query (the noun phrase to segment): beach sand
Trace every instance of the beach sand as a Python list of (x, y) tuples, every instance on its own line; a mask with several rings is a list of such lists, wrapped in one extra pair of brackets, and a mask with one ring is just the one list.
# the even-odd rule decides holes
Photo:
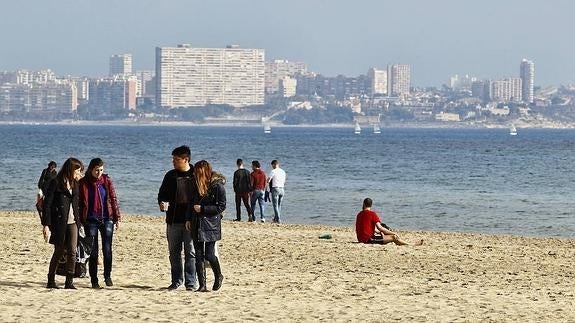
[[(1, 211), (0, 216), (0, 322), (64, 321), (234, 321), (444, 321), (575, 321), (575, 239), (535, 238), (458, 233), (420, 232), (399, 232), (408, 241), (424, 238), (424, 247), (356, 244), (353, 229), (322, 226), (224, 222), (223, 240), (218, 244), (225, 281), (219, 292), (200, 293), (187, 291), (183, 288), (169, 292), (164, 289), (170, 282), (170, 276), (164, 219), (159, 217), (127, 215), (114, 237), (114, 264), (112, 276), (115, 286), (92, 291), (89, 278), (75, 279), (76, 291), (45, 289), (47, 267), (53, 247), (43, 241), (38, 216), (31, 212)], [(208, 288), (213, 284), (213, 273), (208, 269)], [(324, 233), (332, 234), (333, 239), (318, 239)], [(57, 276), (57, 283), (63, 287), (64, 277)]]

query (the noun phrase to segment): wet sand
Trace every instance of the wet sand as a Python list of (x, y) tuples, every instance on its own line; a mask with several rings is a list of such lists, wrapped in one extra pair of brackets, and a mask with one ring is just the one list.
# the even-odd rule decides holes
[[(183, 288), (169, 292), (164, 288), (170, 284), (169, 263), (163, 218), (128, 214), (114, 238), (114, 264), (112, 276), (115, 285), (101, 290), (90, 289), (90, 278), (75, 279), (76, 290), (49, 290), (45, 288), (47, 267), (53, 248), (43, 240), (37, 215), (32, 212), (0, 211), (0, 322), (56, 321), (198, 321), (391, 321), (575, 321), (575, 239), (535, 238), (459, 233), (421, 232), (399, 232), (406, 241), (425, 240), (424, 247), (356, 244), (353, 229), (322, 226), (224, 222), (224, 239), (218, 244), (225, 281), (219, 292), (200, 293), (187, 291)], [(208, 288), (213, 284), (213, 275), (208, 268)], [(319, 239), (320, 234), (330, 233), (333, 239)], [(57, 283), (63, 287), (64, 277), (57, 276)]]

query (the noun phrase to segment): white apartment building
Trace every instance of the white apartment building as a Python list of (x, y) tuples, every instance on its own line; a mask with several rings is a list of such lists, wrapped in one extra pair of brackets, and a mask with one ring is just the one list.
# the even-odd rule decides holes
[(109, 62), (109, 76), (121, 75), (132, 74), (132, 54), (117, 54), (110, 57)]
[(265, 94), (273, 94), (278, 93), (280, 84), (280, 80), (286, 77), (293, 77), (297, 74), (307, 74), (307, 64), (300, 62), (292, 62), (285, 60), (278, 59), (271, 62), (265, 62)]
[(388, 79), (388, 96), (399, 96), (411, 93), (410, 92), (410, 69), (411, 71), (410, 65), (404, 64), (395, 64), (391, 65), (388, 65), (388, 69), (387, 73)]
[(292, 78), (288, 76), (287, 76), (283, 78), (282, 78), (279, 83), (279, 94), (283, 97), (292, 97), (296, 95), (297, 81), (295, 78)]
[(534, 67), (534, 63), (526, 59), (523, 59), (520, 65), (520, 76), (522, 83), (522, 98), (524, 102), (531, 103), (534, 101), (534, 76), (535, 72)]
[(521, 78), (506, 78), (508, 79), (497, 80), (491, 82), (491, 98), (493, 101), (508, 102), (520, 102), (522, 99), (522, 82)]
[(367, 74), (370, 84), (369, 83), (370, 89), (370, 95), (374, 96), (375, 95), (386, 95), (388, 92), (388, 75), (386, 70), (382, 70), (375, 68), (370, 68)]
[(188, 45), (179, 45), (175, 47), (156, 47), (156, 102), (159, 106), (168, 108), (202, 106), (210, 104), (226, 104), (239, 107), (243, 106), (264, 104), (264, 90), (265, 66), (263, 49), (242, 49), (235, 45), (224, 48), (195, 48)]

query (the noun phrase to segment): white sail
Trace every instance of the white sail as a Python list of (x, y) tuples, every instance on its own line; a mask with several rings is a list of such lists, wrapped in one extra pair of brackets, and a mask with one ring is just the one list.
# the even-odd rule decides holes
[(513, 136), (517, 135), (517, 131), (516, 127), (512, 124), (510, 127), (510, 135)]
[(373, 127), (373, 133), (376, 134), (380, 134), (381, 132), (379, 124), (374, 124)]
[(355, 135), (356, 134), (360, 134), (361, 132), (361, 128), (358, 122), (356, 122), (354, 130)]

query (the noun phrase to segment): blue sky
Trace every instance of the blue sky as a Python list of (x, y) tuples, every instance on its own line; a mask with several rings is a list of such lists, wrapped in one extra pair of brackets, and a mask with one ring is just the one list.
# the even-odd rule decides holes
[(534, 61), (536, 68), (536, 84), (542, 86), (575, 83), (575, 45), (573, 41), (575, 1), (561, 0), (540, 1), (498, 0), (469, 1), (465, 0), (404, 0), (400, 1), (376, 0), (294, 0), (284, 1), (262, 0), (40, 0), (3, 0), (0, 9), (0, 70), (52, 68), (58, 74), (97, 76), (107, 74), (109, 56), (118, 53), (133, 53), (135, 69), (154, 69), (154, 47), (188, 43), (198, 47), (221, 47), (232, 43), (248, 48), (262, 48), (266, 50), (266, 59), (283, 58), (307, 63), (310, 70), (330, 76), (341, 74), (352, 76), (365, 73), (369, 67), (384, 67), (390, 63), (412, 64), (412, 84), (420, 86), (440, 86), (453, 74), (472, 74), (482, 78), (497, 78), (518, 75), (520, 60), (525, 57)]

